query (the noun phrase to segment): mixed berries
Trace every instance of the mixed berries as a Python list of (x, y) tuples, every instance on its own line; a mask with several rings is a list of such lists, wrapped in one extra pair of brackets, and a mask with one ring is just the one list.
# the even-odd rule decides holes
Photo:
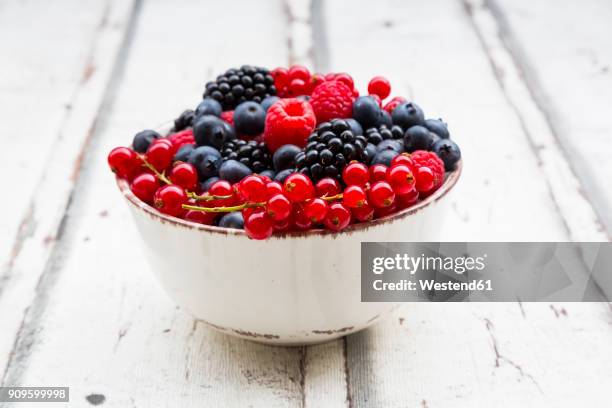
[(392, 88), (388, 80), (380, 76), (372, 78), (367, 87), (368, 94), (360, 96), (351, 76), (345, 73), (316, 74), (301, 66), (269, 70), (265, 68), (246, 65), (228, 70), (206, 85), (203, 100), (192, 110), (185, 110), (174, 122), (174, 129), (166, 136), (152, 130), (143, 130), (134, 136), (131, 147), (117, 147), (108, 154), (108, 164), (117, 176), (128, 181), (135, 196), (165, 214), (202, 224), (244, 230), (251, 239), (265, 239), (276, 233), (323, 228), (339, 232), (351, 224), (368, 222), (409, 207), (436, 191), (443, 183), (446, 172), (453, 171), (461, 157), (459, 146), (451, 140), (447, 125), (440, 119), (426, 119), (420, 106), (402, 97), (389, 98)]

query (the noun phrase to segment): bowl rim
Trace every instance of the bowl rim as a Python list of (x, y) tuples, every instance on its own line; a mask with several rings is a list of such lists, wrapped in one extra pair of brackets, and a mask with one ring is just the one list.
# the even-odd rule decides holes
[[(416, 204), (400, 211), (368, 222), (352, 224), (340, 231), (333, 231), (321, 228), (299, 231), (291, 231), (273, 234), (269, 239), (280, 239), (329, 235), (340, 237), (359, 231), (364, 231), (374, 227), (400, 220), (415, 214), (442, 199), (456, 184), (461, 174), (463, 166), (462, 160), (460, 160), (453, 171), (445, 172), (445, 179), (441, 187), (432, 194)], [(178, 227), (220, 235), (247, 236), (246, 232), (242, 229), (225, 228), (212, 225), (205, 225), (164, 214), (160, 212), (134, 195), (129, 187), (129, 182), (121, 177), (115, 176), (116, 182), (120, 191), (129, 203), (153, 219), (162, 223), (167, 223)]]

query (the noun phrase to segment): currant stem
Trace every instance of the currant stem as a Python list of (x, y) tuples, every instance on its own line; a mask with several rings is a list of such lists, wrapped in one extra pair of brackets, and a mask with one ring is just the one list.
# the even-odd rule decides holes
[(336, 195), (330, 196), (324, 196), (320, 198), (324, 200), (327, 201), (331, 201), (340, 200), (343, 198), (343, 194), (341, 193)]
[(200, 211), (206, 212), (219, 213), (229, 212), (240, 211), (246, 208), (252, 208), (265, 206), (266, 202), (262, 202), (258, 203), (244, 203), (240, 205), (223, 207), (204, 207), (186, 204), (183, 204), (182, 207), (183, 209)]
[(147, 161), (144, 155), (140, 155), (140, 159), (142, 160), (144, 166), (151, 170), (159, 180), (160, 180), (166, 184), (172, 184), (172, 182), (166, 177), (165, 173), (161, 173), (152, 165)]
[(188, 197), (197, 201), (206, 201), (219, 200), (228, 199), (233, 197), (232, 195), (222, 196), (211, 195), (207, 193), (206, 193), (202, 195), (197, 195), (196, 193), (192, 192), (187, 192)]

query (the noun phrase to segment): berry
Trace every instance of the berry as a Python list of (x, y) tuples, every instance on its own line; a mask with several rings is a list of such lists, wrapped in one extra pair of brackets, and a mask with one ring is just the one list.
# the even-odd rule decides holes
[(283, 189), (282, 185), (278, 182), (274, 181), (271, 181), (266, 183), (266, 189), (267, 197), (271, 197), (278, 194), (282, 194), (283, 193)]
[(163, 140), (158, 138), (158, 141), (151, 144), (148, 149), (146, 155), (146, 159), (154, 168), (160, 172), (165, 170), (172, 162), (174, 155), (173, 149), (170, 143), (160, 142)]
[(428, 191), (418, 187), (419, 179), (418, 169), (421, 167), (427, 167), (433, 172), (434, 180), (431, 192), (441, 186), (444, 180), (445, 171), (443, 162), (435, 153), (421, 150), (412, 153), (411, 158), (413, 162), (413, 173), (417, 180), (417, 189), (422, 192)]
[(192, 164), (196, 169), (200, 180), (203, 181), (211, 177), (217, 176), (222, 162), (220, 153), (215, 149), (209, 146), (201, 146), (194, 149), (190, 154), (188, 158), (188, 163)]
[(265, 212), (254, 212), (245, 217), (243, 213), (244, 221), (244, 228), (248, 236), (252, 239), (261, 240), (269, 238), (272, 234), (274, 230), (274, 225), (272, 221)]
[(404, 145), (402, 140), (390, 139), (386, 140), (385, 140), (377, 145), (376, 148), (377, 152), (380, 152), (386, 150), (391, 150), (399, 154), (403, 152), (404, 150)]
[(196, 143), (199, 146), (211, 146), (220, 149), (223, 145), (225, 143), (235, 138), (235, 134), (232, 134), (231, 126), (216, 116), (210, 115), (204, 115), (197, 118), (194, 124), (193, 130)]
[(277, 173), (274, 178), (274, 182), (275, 181), (283, 184), (287, 177), (296, 172), (296, 169), (286, 169)]
[(267, 114), (265, 123), (264, 140), (270, 150), (274, 152), (281, 146), (287, 144), (293, 144), (302, 147), (306, 144), (306, 140), (308, 136), (314, 128), (316, 123), (316, 118), (311, 106), (308, 102), (301, 101), (296, 99), (283, 99), (270, 107)]
[(391, 86), (388, 80), (381, 76), (376, 76), (369, 81), (368, 88), (368, 93), (378, 95), (380, 98), (382, 100), (388, 97), (391, 91)]
[(236, 160), (250, 168), (253, 172), (260, 173), (270, 168), (271, 166), (270, 154), (266, 145), (262, 142), (258, 142), (254, 140), (247, 141), (238, 139), (236, 139), (226, 142), (221, 150), (222, 155), (225, 160)]
[(289, 84), (290, 80), (288, 70), (285, 68), (280, 67), (271, 71), (271, 74), (274, 80), (275, 85), (277, 89), (278, 94), (284, 98), (284, 88)]
[(368, 142), (377, 145), (386, 140), (401, 139), (404, 134), (403, 130), (398, 126), (393, 126), (389, 127), (383, 124), (378, 127), (374, 127), (370, 128), (365, 131), (365, 135)]
[(392, 112), (391, 117), (392, 115), (393, 124), (400, 126), (404, 129), (407, 129), (413, 126), (418, 125), (424, 125), (424, 115), (422, 109), (417, 105), (411, 102), (405, 102), (398, 105)]
[(291, 168), (295, 168), (295, 156), (303, 150), (299, 147), (291, 144), (287, 144), (280, 147), (274, 154), (272, 158), (273, 166), (276, 171), (280, 171)]
[(221, 119), (228, 124), (233, 126), (234, 124), (234, 111), (232, 110), (230, 111), (223, 111), (220, 116)]
[(385, 180), (388, 168), (386, 165), (382, 164), (377, 164), (370, 166), (369, 170), (370, 176), (370, 181), (373, 182)]
[(185, 144), (180, 147), (175, 154), (173, 158), (174, 163), (178, 161), (182, 162), (187, 162), (188, 159), (192, 151), (194, 150), (195, 146), (194, 144)]
[(256, 202), (260, 202), (265, 201), (267, 197), (267, 193), (266, 184), (260, 176), (254, 175), (250, 175), (241, 180), (239, 186), (239, 190), (242, 194), (245, 199), (251, 201)]
[(303, 96), (307, 93), (308, 89), (308, 87), (307, 82), (301, 79), (292, 79), (290, 84), (289, 85), (289, 94), (298, 97)]
[(289, 78), (293, 80), (297, 79), (301, 80), (305, 82), (310, 80), (310, 75), (311, 77), (310, 71), (306, 67), (299, 65), (294, 65), (289, 68), (288, 72)]
[(188, 109), (181, 113), (174, 121), (174, 126), (173, 130), (176, 132), (180, 131), (192, 126), (195, 115), (195, 111)]
[(434, 188), (435, 183), (435, 179), (433, 171), (428, 167), (419, 167), (417, 171), (417, 175), (416, 188), (418, 192), (424, 193), (428, 192)]
[(424, 121), (424, 126), (430, 131), (436, 134), (441, 138), (446, 139), (450, 138), (450, 136), (447, 125), (442, 119), (428, 119)]
[(407, 166), (411, 169), (412, 168), (414, 164), (409, 153), (402, 153), (394, 158), (391, 162), (391, 166), (397, 165), (398, 164), (402, 164)]
[(383, 109), (390, 114), (391, 114), (396, 107), (401, 104), (407, 101), (405, 98), (401, 97), (393, 97), (386, 105), (385, 104)]
[(264, 177), (264, 176), (271, 180), (276, 176), (276, 172), (274, 170), (270, 169), (266, 170), (265, 170), (259, 173), (260, 176)]
[(310, 200), (303, 206), (304, 214), (309, 218), (311, 222), (317, 224), (323, 221), (326, 215), (328, 210), (328, 206), (327, 202), (319, 198), (314, 199)]
[(328, 212), (325, 218), (324, 223), (327, 228), (333, 231), (339, 231), (345, 228), (349, 225), (351, 218), (351, 213), (345, 206), (340, 203), (334, 203), (329, 206)]
[(130, 186), (131, 190), (137, 198), (149, 204), (152, 203), (154, 194), (160, 186), (160, 184), (156, 176), (150, 173), (144, 173), (135, 177)]
[(220, 117), (222, 111), (222, 107), (220, 103), (216, 100), (211, 98), (204, 98), (199, 104), (196, 108), (194, 114), (195, 118), (198, 118), (204, 115), (211, 115), (215, 116)]
[(365, 150), (366, 140), (363, 135), (355, 136), (351, 131), (346, 121), (341, 119), (335, 119), (330, 122), (321, 123), (308, 138), (308, 143), (303, 153), (299, 153), (296, 157), (296, 166), (301, 172), (310, 176), (315, 182), (325, 177), (329, 177), (339, 179), (345, 167), (350, 161), (355, 160), (366, 163), (369, 157)]
[(240, 182), (244, 178), (253, 173), (252, 172), (251, 169), (247, 166), (235, 160), (227, 160), (220, 165), (219, 172), (219, 177), (223, 180), (228, 181), (233, 184)]
[(292, 205), (290, 201), (282, 194), (276, 194), (268, 199), (266, 206), (267, 208), (267, 213), (269, 217), (276, 221), (280, 221), (288, 218), (292, 211)]
[(369, 181), (369, 174), (367, 166), (361, 163), (357, 162), (353, 162), (347, 165), (343, 171), (342, 177), (346, 185), (350, 185), (363, 186)]
[(264, 129), (266, 113), (260, 104), (250, 101), (239, 104), (235, 109), (233, 118), (236, 131), (241, 134), (254, 136), (262, 133)]
[(394, 192), (399, 195), (409, 194), (415, 187), (415, 178), (410, 168), (406, 165), (401, 164), (397, 164), (389, 168), (386, 179), (393, 189)]
[(387, 111), (383, 110), (381, 112), (381, 116), (379, 122), (379, 126), (382, 125), (384, 125), (390, 128), (393, 126), (393, 122), (391, 116)]
[(355, 185), (351, 185), (346, 188), (343, 192), (343, 203), (346, 207), (351, 208), (356, 208), (360, 207), (364, 205), (366, 201), (366, 194), (363, 188)]
[(223, 74), (218, 76), (215, 81), (207, 82), (204, 97), (210, 97), (220, 102), (224, 110), (232, 110), (239, 104), (245, 101), (253, 101), (259, 103), (268, 96), (276, 95), (276, 88), (274, 84), (274, 79), (268, 69), (264, 68), (247, 65), (243, 65), (238, 69), (229, 69)]
[(144, 130), (139, 132), (135, 135), (133, 139), (132, 146), (135, 151), (139, 153), (145, 153), (153, 141), (161, 137), (159, 133), (153, 130)]
[(187, 202), (187, 196), (183, 188), (176, 185), (166, 185), (157, 190), (154, 196), (154, 205), (160, 212), (174, 216), (178, 215), (183, 212), (182, 205)]
[(341, 190), (340, 185), (337, 180), (332, 178), (327, 177), (318, 181), (315, 187), (316, 191), (316, 197), (330, 197), (339, 194)]
[(367, 222), (372, 220), (374, 215), (374, 208), (367, 204), (364, 204), (363, 206), (356, 208), (352, 208), (351, 211), (354, 218), (361, 222)]
[(196, 187), (198, 180), (198, 173), (196, 169), (192, 164), (186, 163), (179, 163), (172, 168), (169, 176), (171, 181), (175, 184), (185, 189), (190, 190), (194, 189)]
[(345, 84), (351, 91), (351, 94), (354, 88), (354, 81), (352, 77), (347, 73), (338, 73), (334, 75), (333, 80), (341, 82)]
[(372, 185), (369, 191), (368, 198), (370, 203), (376, 208), (380, 208), (387, 207), (393, 204), (395, 197), (395, 193), (390, 184), (384, 181), (378, 181)]
[(201, 192), (205, 192), (209, 191), (210, 187), (215, 183), (220, 180), (219, 177), (214, 176), (212, 177), (211, 177), (205, 181), (200, 183), (200, 190)]
[(268, 111), (271, 106), (275, 103), (281, 99), (277, 96), (269, 96), (262, 101), (261, 106), (264, 110), (266, 112)]
[(306, 201), (314, 196), (314, 187), (311, 180), (303, 174), (299, 173), (294, 173), (286, 178), (283, 184), (283, 191), (286, 197), (292, 202), (297, 203)]
[(196, 210), (188, 210), (183, 217), (186, 220), (197, 223), (207, 225), (212, 225), (214, 221), (218, 214), (216, 213), (207, 212)]
[(377, 101), (371, 96), (360, 96), (353, 103), (353, 118), (358, 121), (363, 128), (366, 129), (373, 127), (377, 127), (380, 123), (382, 111)]
[(312, 222), (307, 216), (304, 211), (303, 207), (297, 205), (294, 206), (293, 221), (293, 225), (299, 230), (309, 230), (312, 226)]
[(413, 189), (410, 193), (397, 196), (396, 201), (398, 205), (398, 207), (402, 209), (407, 208), (415, 204), (418, 200), (419, 196), (419, 192), (415, 189)]
[(187, 129), (180, 131), (170, 135), (166, 138), (170, 141), (174, 149), (177, 150), (182, 146), (186, 144), (195, 144), (195, 140), (194, 138), (192, 129)]
[(329, 121), (336, 118), (350, 118), (353, 110), (353, 101), (352, 88), (347, 87), (344, 82), (336, 81), (326, 81), (317, 86), (312, 93), (310, 102), (317, 119), (318, 123)]
[(226, 228), (243, 229), (244, 227), (244, 221), (242, 213), (237, 211), (225, 214), (219, 219), (218, 226)]
[(379, 164), (383, 164), (389, 167), (393, 158), (395, 158), (398, 154), (399, 156), (399, 152), (390, 149), (386, 149), (377, 153), (374, 157), (370, 164), (372, 165)]
[(390, 205), (386, 207), (376, 208), (375, 207), (374, 214), (374, 218), (381, 218), (392, 214), (396, 212), (398, 207), (396, 202), (395, 201)]
[(138, 166), (137, 155), (134, 151), (126, 147), (116, 147), (108, 154), (107, 160), (111, 170), (119, 176), (125, 178), (129, 177), (131, 174)]
[(454, 169), (456, 164), (461, 158), (461, 152), (459, 146), (453, 141), (449, 139), (441, 139), (435, 143), (432, 149), (444, 163), (445, 169), (446, 171), (450, 171)]
[(437, 135), (429, 131), (426, 127), (417, 125), (411, 127), (405, 132), (404, 137), (404, 144), (406, 152), (412, 152), (418, 150), (431, 150), (433, 145), (439, 138)]
[(355, 119), (351, 118), (346, 118), (345, 120), (351, 130), (355, 136), (363, 135), (364, 133), (362, 126)]

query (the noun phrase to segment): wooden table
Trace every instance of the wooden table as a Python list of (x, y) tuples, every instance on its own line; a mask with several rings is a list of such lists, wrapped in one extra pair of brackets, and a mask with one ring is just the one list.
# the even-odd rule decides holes
[(300, 62), (321, 71), (351, 71), (362, 90), (370, 77), (381, 73), (389, 77), (396, 93), (416, 99), (430, 117), (445, 117), (463, 150), (466, 165), (443, 235), (446, 240), (608, 241), (612, 230), (612, 113), (612, 8), (607, 0), (564, 1), (494, 0), (371, 1), (309, 0), (263, 1), (59, 0), (55, 2), (4, 0), (0, 2), (0, 91), (3, 188), (0, 222), (0, 372), (4, 385), (70, 385), (72, 406), (139, 407), (445, 407), (610, 406), (609, 392), (612, 387), (612, 307), (606, 303), (409, 304), (372, 329), (324, 345), (302, 348), (269, 347), (224, 336), (195, 321), (171, 303), (149, 272), (132, 222), (104, 161), (111, 146), (126, 144), (135, 132), (170, 119), (199, 100), (205, 81), (229, 67), (248, 63), (272, 67)]

